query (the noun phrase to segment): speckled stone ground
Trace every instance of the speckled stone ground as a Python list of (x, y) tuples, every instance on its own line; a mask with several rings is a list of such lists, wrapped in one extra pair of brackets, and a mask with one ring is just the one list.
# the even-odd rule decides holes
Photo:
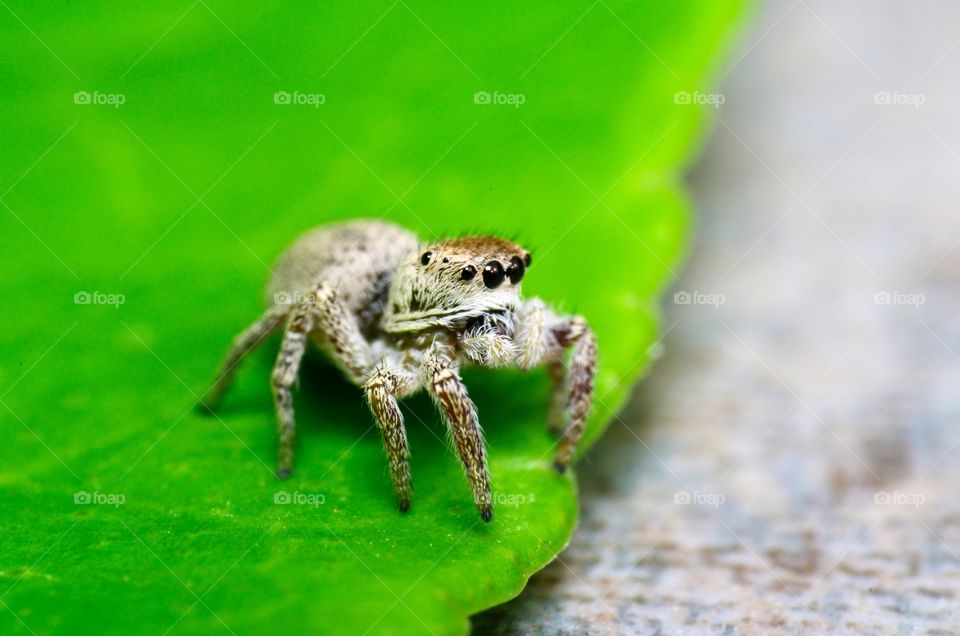
[(581, 466), (582, 520), (571, 544), (555, 563), (534, 577), (519, 599), (474, 618), (477, 634), (809, 634), (813, 633), (960, 634), (960, 335), (960, 85), (960, 4), (945, 2), (809, 1), (766, 3), (718, 89), (724, 94), (711, 141), (690, 180), (702, 217), (693, 256), (673, 291), (690, 294), (689, 305), (667, 298), (665, 352), (627, 410)]

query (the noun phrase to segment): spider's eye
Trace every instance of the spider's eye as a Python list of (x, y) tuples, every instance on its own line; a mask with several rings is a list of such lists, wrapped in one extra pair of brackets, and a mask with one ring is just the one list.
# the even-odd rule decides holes
[(526, 267), (530, 267), (532, 260), (531, 254), (527, 252), (524, 256), (524, 263)]
[(504, 281), (505, 273), (502, 265), (497, 261), (489, 261), (484, 267), (483, 274), (483, 278), (485, 286), (491, 289), (497, 288)]
[(469, 281), (473, 279), (476, 275), (477, 271), (475, 267), (470, 265), (462, 269), (460, 275), (461, 280), (465, 281)]
[(430, 261), (432, 256), (432, 252), (427, 252), (423, 253), (420, 260), (422, 265), (427, 265)]
[(517, 285), (522, 279), (525, 272), (525, 266), (522, 260), (519, 257), (515, 256), (510, 259), (510, 264), (507, 268), (506, 273), (512, 284)]

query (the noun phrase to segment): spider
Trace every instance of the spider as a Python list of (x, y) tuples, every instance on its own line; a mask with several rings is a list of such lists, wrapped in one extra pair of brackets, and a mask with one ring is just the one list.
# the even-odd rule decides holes
[(581, 316), (558, 316), (541, 299), (520, 300), (520, 285), (532, 256), (517, 244), (495, 237), (481, 236), (450, 239), (423, 245), (408, 230), (382, 221), (358, 220), (316, 227), (297, 240), (280, 256), (267, 289), (268, 310), (254, 323), (235, 338), (202, 405), (213, 411), (232, 381), (238, 363), (272, 332), (284, 332), (271, 380), (277, 418), (279, 441), (278, 477), (285, 480), (292, 472), (295, 425), (292, 391), (308, 341), (318, 346), (354, 384), (361, 386), (383, 439), (399, 509), (406, 513), (412, 498), (408, 442), (398, 401), (425, 387), (444, 417), (468, 479), (480, 517), (489, 523), (493, 510), (485, 446), (476, 410), (458, 373), (462, 362), (491, 367), (515, 366), (525, 370), (545, 364), (554, 385), (548, 421), (550, 430), (561, 439), (553, 466), (562, 473), (571, 460), (581, 438), (592, 401), (597, 354), (597, 339)]

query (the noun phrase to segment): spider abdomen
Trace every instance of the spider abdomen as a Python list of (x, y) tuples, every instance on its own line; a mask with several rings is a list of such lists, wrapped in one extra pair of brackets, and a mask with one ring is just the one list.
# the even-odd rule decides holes
[(321, 226), (309, 231), (296, 240), (278, 259), (267, 287), (266, 300), (268, 305), (297, 303), (319, 283), (325, 283), (337, 292), (338, 299), (345, 308), (356, 316), (363, 331), (369, 335), (374, 331), (382, 313), (394, 272), (404, 257), (417, 249), (418, 240), (414, 234), (392, 223), (372, 220), (357, 220)]

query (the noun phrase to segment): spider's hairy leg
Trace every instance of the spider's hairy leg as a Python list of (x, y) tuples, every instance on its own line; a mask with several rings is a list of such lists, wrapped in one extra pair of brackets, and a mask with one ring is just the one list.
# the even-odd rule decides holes
[(290, 308), (283, 305), (274, 305), (269, 309), (254, 323), (242, 332), (235, 338), (220, 367), (219, 371), (213, 384), (203, 396), (201, 403), (202, 407), (212, 411), (217, 407), (225, 393), (232, 383), (239, 363), (269, 336), (279, 328)]
[(548, 321), (557, 319), (543, 301), (538, 298), (533, 298), (524, 302), (517, 312), (515, 332), (514, 338), (517, 348), (517, 365), (525, 371), (543, 362), (551, 343), (549, 340)]
[[(553, 392), (548, 423), (548, 429), (562, 436), (554, 463), (556, 469), (563, 472), (570, 462), (583, 435), (586, 419), (592, 403), (597, 362), (597, 346), (596, 337), (584, 318), (579, 316), (557, 317), (541, 300), (533, 298), (525, 302), (518, 312), (515, 338), (518, 348), (517, 365), (527, 370), (538, 364), (546, 364), (553, 383)], [(565, 353), (572, 348), (568, 367), (564, 362)]]
[(413, 392), (417, 387), (416, 375), (407, 370), (390, 366), (385, 362), (376, 367), (365, 384), (365, 395), (375, 419), (381, 431), (399, 508), (403, 513), (409, 509), (412, 495), (412, 490), (409, 466), (409, 448), (403, 418), (397, 400)]
[(583, 435), (587, 416), (592, 405), (597, 364), (597, 338), (583, 317), (575, 316), (566, 320), (552, 329), (558, 344), (564, 348), (572, 347), (572, 354), (569, 366), (566, 414), (569, 421), (561, 439), (554, 463), (555, 468), (561, 472), (565, 471)]
[(354, 383), (362, 386), (371, 372), (372, 364), (370, 345), (362, 334), (356, 317), (346, 309), (338, 299), (335, 290), (325, 283), (321, 283), (312, 292), (313, 309), (316, 317), (316, 331), (323, 335), (325, 348), (334, 360)]
[(295, 308), (288, 318), (281, 345), (272, 374), (271, 381), (276, 410), (279, 442), (277, 476), (282, 479), (287, 478), (292, 471), (293, 459), (293, 449), (296, 430), (292, 395), (292, 387), (296, 383), (301, 361), (307, 345), (307, 338), (314, 325), (314, 316), (313, 309), (309, 303), (304, 303)]
[(428, 390), (447, 421), (455, 445), (469, 481), (480, 516), (486, 523), (492, 520), (493, 510), (485, 447), (475, 408), (458, 374), (455, 361), (449, 351), (434, 349), (424, 360), (424, 374)]
[(294, 439), (296, 430), (291, 390), (296, 381), (301, 361), (307, 346), (307, 338), (315, 332), (322, 337), (322, 342), (339, 366), (358, 384), (362, 384), (369, 372), (370, 351), (368, 343), (364, 339), (354, 316), (346, 310), (338, 300), (335, 292), (328, 284), (320, 283), (306, 295), (304, 300), (290, 314), (272, 377), (272, 383), (278, 421), (279, 452), (277, 476), (284, 480), (292, 472)]

